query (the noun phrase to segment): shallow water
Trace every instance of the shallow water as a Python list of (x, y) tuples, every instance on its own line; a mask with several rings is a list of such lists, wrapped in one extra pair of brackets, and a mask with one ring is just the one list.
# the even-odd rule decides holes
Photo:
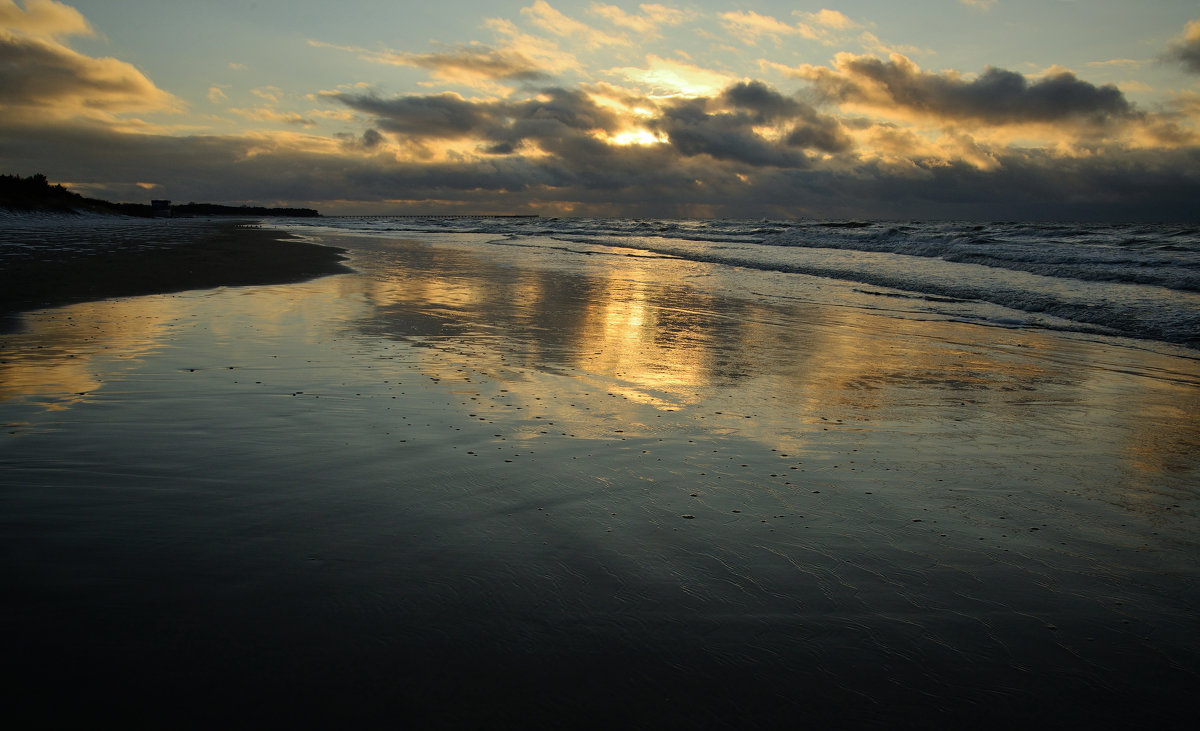
[(553, 256), (546, 247), (478, 247), (467, 234), (421, 240), (339, 237), (360, 273), (283, 286), (227, 289), (91, 303), (28, 314), (23, 331), (0, 336), (1, 558), (13, 597), (5, 622), (26, 672), (19, 696), (52, 701), (63, 717), (101, 710), (181, 724), (403, 719), (429, 724), (520, 722), (551, 727), (579, 717), (648, 726), (831, 724), (890, 727), (958, 723), (1150, 721), (1180, 727), (1200, 670), (1196, 532), (1200, 366), (1187, 350), (1153, 352), (1116, 338), (981, 326), (886, 305), (846, 283), (626, 252)]

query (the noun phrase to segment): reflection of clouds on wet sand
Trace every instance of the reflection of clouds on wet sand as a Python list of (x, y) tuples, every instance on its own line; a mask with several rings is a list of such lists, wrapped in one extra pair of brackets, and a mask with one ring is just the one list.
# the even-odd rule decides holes
[[(235, 355), (259, 351), (265, 342), (277, 342), (282, 353), (316, 341), (325, 331), (296, 326), (300, 323), (319, 322), (340, 308), (354, 307), (356, 291), (350, 278), (333, 277), (287, 287), (250, 287), (95, 301), (24, 313), (17, 331), (0, 335), (0, 402), (25, 402), (53, 410), (64, 409), (110, 389), (145, 358), (172, 346), (180, 349), (166, 357), (174, 368), (189, 369), (206, 358), (188, 353), (182, 334), (190, 328), (204, 328), (217, 344)], [(257, 338), (252, 342), (240, 340), (251, 322)]]
[(100, 388), (113, 372), (127, 367), (127, 362), (151, 352), (161, 345), (165, 331), (179, 316), (183, 308), (169, 298), (134, 298), (85, 303), (24, 314), (21, 331), (0, 336), (0, 401), (18, 399), (38, 403), (49, 409), (66, 408)]

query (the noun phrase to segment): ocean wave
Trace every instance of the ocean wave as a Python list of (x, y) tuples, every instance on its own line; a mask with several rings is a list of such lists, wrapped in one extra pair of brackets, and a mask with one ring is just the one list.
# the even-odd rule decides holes
[(352, 229), (447, 233), (481, 234), (630, 248), (717, 264), (822, 277), (912, 293), (933, 303), (964, 302), (987, 303), (1025, 314), (1025, 323), (1054, 317), (1057, 326), (1200, 347), (1200, 227), (1184, 225), (1005, 222), (998, 223), (862, 221), (549, 218), (519, 219), (380, 219), (372, 223), (345, 221), (337, 225)]

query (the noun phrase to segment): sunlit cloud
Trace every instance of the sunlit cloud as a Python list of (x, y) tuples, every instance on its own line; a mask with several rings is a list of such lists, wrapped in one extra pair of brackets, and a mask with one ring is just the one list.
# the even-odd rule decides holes
[(181, 101), (158, 87), (131, 64), (112, 58), (93, 58), (80, 53), (63, 44), (59, 39), (66, 36), (92, 36), (94, 32), (89, 22), (75, 9), (52, 0), (29, 0), (22, 9), (12, 0), (0, 0), (0, 109), (10, 116), (32, 115), (42, 119), (65, 119), (75, 117), (115, 121), (116, 115), (153, 111), (177, 111), (183, 106)]
[(827, 9), (823, 9), (816, 13), (800, 11), (794, 11), (793, 15), (802, 19), (802, 21), (809, 24), (843, 30), (848, 30), (862, 27), (859, 23), (852, 20), (839, 11)]
[(521, 10), (522, 15), (530, 19), (532, 23), (541, 29), (561, 37), (578, 39), (582, 41), (586, 47), (594, 49), (606, 46), (627, 46), (632, 44), (628, 38), (607, 33), (591, 27), (584, 23), (569, 17), (554, 8), (544, 0), (535, 0), (534, 4)]
[(886, 43), (870, 32), (864, 31), (856, 39), (859, 45), (868, 53), (874, 55), (889, 56), (893, 54), (898, 54), (907, 56), (922, 55), (930, 55), (934, 53), (931, 49), (918, 47), (914, 45)]
[(52, 38), (74, 35), (93, 36), (95, 31), (79, 10), (53, 0), (25, 0), (23, 9), (13, 0), (0, 0), (0, 28), (25, 34)]
[(316, 126), (316, 122), (312, 119), (293, 112), (281, 112), (263, 107), (259, 107), (252, 109), (231, 108), (229, 111), (250, 120), (285, 124), (310, 128)]
[(214, 85), (208, 89), (207, 97), (210, 102), (214, 104), (219, 104), (229, 100), (225, 90), (228, 86)]
[(753, 45), (763, 38), (771, 39), (777, 42), (786, 37), (796, 35), (806, 35), (806, 37), (815, 38), (811, 30), (806, 30), (802, 27), (794, 26), (770, 16), (765, 16), (753, 11), (730, 11), (719, 14), (724, 28), (745, 43)]
[(97, 118), (130, 112), (178, 110), (182, 103), (172, 95), (160, 89), (131, 64), (112, 58), (94, 58), (86, 56), (49, 39), (20, 35), (0, 30), (0, 92), (0, 106), (12, 112), (23, 109), (54, 117), (80, 116)]
[(663, 135), (654, 133), (645, 129), (639, 128), (619, 133), (608, 138), (613, 144), (622, 146), (631, 145), (641, 145), (660, 144), (667, 141)]
[(754, 45), (761, 39), (766, 38), (778, 44), (785, 38), (794, 36), (834, 46), (839, 40), (842, 32), (862, 28), (861, 24), (851, 19), (839, 11), (824, 9), (817, 12), (793, 11), (792, 15), (800, 22), (790, 24), (771, 16), (763, 15), (753, 11), (732, 11), (721, 13), (719, 17), (726, 30), (747, 44)]
[(627, 29), (644, 36), (658, 36), (660, 31), (664, 27), (677, 25), (688, 19), (688, 13), (659, 4), (640, 4), (641, 14), (631, 14), (617, 6), (596, 2), (591, 5), (589, 12), (606, 20), (616, 26)]
[(479, 44), (461, 46), (447, 51), (419, 53), (389, 50), (373, 51), (357, 47), (341, 46), (310, 40), (308, 45), (353, 52), (368, 61), (389, 65), (419, 67), (430, 70), (435, 78), (444, 82), (475, 86), (495, 81), (535, 81), (547, 79), (551, 76), (531, 59), (517, 51), (495, 49)]
[(502, 43), (501, 51), (519, 54), (532, 60), (536, 67), (552, 74), (582, 70), (582, 65), (576, 55), (562, 49), (552, 40), (524, 32), (509, 20), (500, 18), (489, 18), (484, 21), (486, 27), (493, 31)]
[(611, 76), (618, 76), (635, 82), (645, 89), (647, 94), (658, 97), (687, 96), (692, 97), (710, 95), (727, 86), (737, 79), (733, 76), (696, 65), (650, 55), (646, 58), (644, 67), (625, 67), (609, 69), (606, 73)]
[(1089, 67), (1100, 68), (1107, 68), (1111, 67), (1120, 68), (1137, 68), (1145, 66), (1151, 62), (1147, 60), (1143, 60), (1123, 58), (1118, 58), (1114, 59), (1109, 59), (1101, 61), (1094, 61), (1086, 63)]
[(1023, 74), (992, 67), (973, 79), (954, 72), (934, 73), (924, 72), (907, 57), (894, 53), (887, 62), (874, 57), (837, 54), (834, 67), (808, 67), (803, 74), (826, 99), (881, 112), (893, 112), (906, 117), (916, 116), (952, 120), (968, 120), (996, 125), (1042, 122), (1089, 121), (1098, 123), (1132, 114), (1132, 106), (1114, 85), (1097, 86), (1079, 79), (1071, 71), (1056, 69), (1031, 83)]
[(275, 103), (282, 101), (284, 94), (283, 90), (275, 86), (266, 86), (250, 90), (253, 95), (268, 102)]

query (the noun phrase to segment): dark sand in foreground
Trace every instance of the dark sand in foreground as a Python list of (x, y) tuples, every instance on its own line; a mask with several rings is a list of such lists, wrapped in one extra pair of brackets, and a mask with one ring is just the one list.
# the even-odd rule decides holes
[[(169, 220), (138, 222), (140, 231), (156, 233), (153, 237), (131, 238), (91, 249), (44, 247), (31, 251), (0, 249), (0, 318), (18, 311), (108, 298), (167, 293), (223, 286), (263, 285), (302, 281), (317, 276), (348, 272), (339, 249), (298, 241), (279, 231), (255, 228), (242, 221), (186, 221), (188, 237), (181, 241), (172, 241), (172, 227), (181, 222)], [(86, 220), (74, 220), (69, 216), (42, 216), (42, 221), (58, 219), (77, 227), (86, 225)], [(95, 224), (101, 228), (107, 223), (102, 219)], [(19, 226), (22, 217), (14, 218)]]

